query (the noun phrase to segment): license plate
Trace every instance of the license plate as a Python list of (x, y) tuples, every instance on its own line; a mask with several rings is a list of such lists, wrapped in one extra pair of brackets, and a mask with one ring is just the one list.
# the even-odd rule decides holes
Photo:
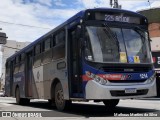
[(127, 88), (126, 90), (125, 88), (125, 93), (136, 93), (137, 92), (136, 88)]

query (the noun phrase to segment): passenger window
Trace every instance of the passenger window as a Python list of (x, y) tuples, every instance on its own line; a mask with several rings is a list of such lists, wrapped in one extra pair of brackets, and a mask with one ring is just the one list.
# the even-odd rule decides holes
[(25, 56), (24, 52), (21, 56), (21, 61), (24, 61), (25, 60)]
[(36, 44), (35, 51), (35, 55), (39, 54), (41, 49), (40, 46), (40, 44), (38, 44), (37, 46)]
[(15, 64), (18, 64), (19, 62), (19, 57), (18, 55), (15, 59)]
[(56, 44), (53, 49), (53, 59), (56, 60), (54, 59), (64, 58), (65, 56), (65, 31), (64, 30), (60, 32), (55, 36), (55, 42)]
[(44, 52), (42, 60), (43, 64), (50, 62), (52, 59), (52, 55), (51, 42), (51, 37), (47, 39), (44, 41)]
[(19, 71), (19, 65), (18, 64), (14, 66), (14, 74), (18, 73)]
[(41, 53), (41, 44), (37, 44), (35, 48), (35, 52), (34, 63), (34, 67), (36, 67), (41, 65), (41, 59), (43, 58), (43, 54), (39, 54)]
[(65, 40), (65, 33), (66, 32), (62, 31), (61, 32), (57, 34), (55, 38), (56, 44), (56, 45), (59, 44), (63, 43)]
[(44, 46), (44, 51), (49, 50), (51, 47), (51, 39), (49, 37), (46, 41), (45, 39)]
[(21, 65), (20, 63), (19, 71), (22, 72), (24, 71), (24, 63), (22, 63)]

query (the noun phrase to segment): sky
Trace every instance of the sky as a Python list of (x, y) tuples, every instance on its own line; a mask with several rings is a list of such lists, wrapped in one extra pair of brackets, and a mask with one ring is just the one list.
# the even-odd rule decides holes
[[(110, 7), (109, 2), (111, 0), (1, 0), (0, 7), (0, 28), (2, 28), (1, 32), (5, 32), (8, 36), (8, 40), (14, 40), (22, 42), (29, 41), (27, 42), (32, 42), (49, 31), (68, 19), (69, 18), (81, 10), (88, 9), (86, 8), (103, 7)], [(119, 4), (123, 6), (121, 7), (128, 10), (135, 11), (152, 7), (160, 7), (160, 0), (150, 0), (150, 5), (148, 1), (149, 0), (118, 0)]]

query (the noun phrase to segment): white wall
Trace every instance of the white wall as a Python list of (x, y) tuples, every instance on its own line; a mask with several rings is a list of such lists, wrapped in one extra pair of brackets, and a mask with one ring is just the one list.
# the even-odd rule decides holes
[(2, 74), (2, 83), (4, 86), (5, 80), (5, 67), (6, 59), (15, 53), (29, 44), (31, 43), (29, 42), (19, 42), (12, 40), (7, 40), (7, 44), (1, 46), (1, 54), (0, 54), (2, 58), (0, 58), (1, 59), (3, 60), (1, 60), (0, 61), (2, 61), (2, 65), (0, 62), (1, 65), (0, 68), (1, 66), (0, 71), (0, 78)]
[(152, 42), (151, 40), (151, 50), (154, 51), (160, 51), (160, 37), (155, 37), (151, 38)]

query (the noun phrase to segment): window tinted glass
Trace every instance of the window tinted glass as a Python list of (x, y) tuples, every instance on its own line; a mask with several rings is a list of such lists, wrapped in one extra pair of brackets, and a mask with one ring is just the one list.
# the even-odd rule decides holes
[(55, 39), (56, 43), (56, 45), (61, 43), (65, 41), (65, 33), (66, 32), (62, 31), (60, 33), (56, 35)]
[(35, 51), (35, 55), (39, 54), (40, 52), (40, 44), (38, 44), (37, 46), (36, 44)]
[(49, 37), (46, 41), (45, 39), (44, 46), (44, 51), (48, 50), (49, 48), (50, 50), (51, 45), (51, 41)]

